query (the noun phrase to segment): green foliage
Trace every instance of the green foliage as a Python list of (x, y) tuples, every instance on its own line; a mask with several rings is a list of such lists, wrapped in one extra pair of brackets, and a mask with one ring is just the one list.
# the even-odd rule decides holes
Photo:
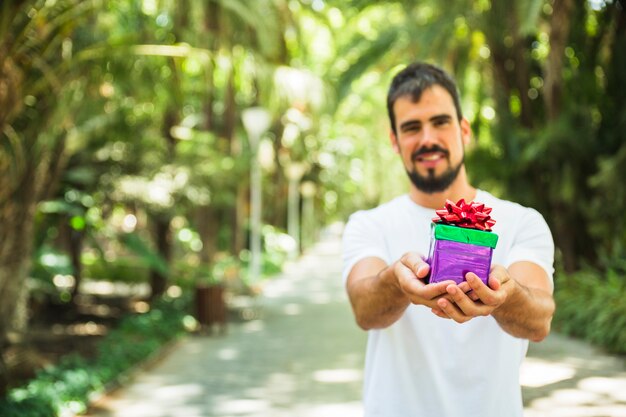
[(134, 257), (127, 257), (119, 256), (113, 260), (107, 261), (100, 257), (94, 260), (84, 264), (84, 268), (83, 275), (94, 280), (104, 280), (114, 282), (119, 282), (134, 283), (147, 282), (149, 273), (149, 269), (147, 265), (139, 259)]
[(189, 305), (188, 298), (164, 298), (155, 303), (148, 313), (131, 315), (124, 318), (118, 327), (107, 334), (98, 346), (98, 354), (95, 360), (88, 361), (78, 356), (68, 356), (55, 365), (44, 369), (37, 374), (36, 378), (23, 387), (12, 390), (5, 399), (0, 400), (0, 414), (4, 417), (50, 417), (81, 413), (85, 411), (91, 398), (117, 382), (122, 380), (134, 367), (154, 355), (163, 344), (183, 334), (185, 330), (183, 322)]
[[(267, 279), (281, 272), (284, 265), (290, 253), (295, 247), (295, 240), (290, 236), (280, 229), (270, 225), (264, 225), (262, 231), (261, 279)], [(253, 285), (258, 283), (249, 282), (248, 270), (251, 254), (249, 250), (245, 250), (238, 256), (241, 262), (242, 276), (247, 285)], [(218, 274), (221, 268), (218, 265), (215, 270)], [(228, 259), (226, 264), (228, 267)]]
[(609, 269), (605, 276), (601, 276), (597, 270), (588, 269), (570, 275), (558, 274), (555, 280), (555, 298), (557, 307), (554, 319), (554, 327), (558, 330), (589, 341), (605, 348), (612, 353), (626, 354), (626, 305), (623, 301), (626, 296), (626, 270)]
[[(625, 188), (626, 147), (622, 141), (626, 125), (626, 37), (623, 30), (624, 11), (619, 2), (577, 2), (568, 20), (570, 31), (551, 39), (553, 17), (558, 11), (546, 0), (526, 0), (510, 6), (506, 2), (455, 0), (442, 5), (437, 1), (307, 0), (225, 0), (168, 2), (4, 0), (0, 25), (0, 105), (0, 201), (22, 202), (4, 211), (11, 216), (30, 212), (39, 200), (35, 237), (35, 268), (32, 272), (46, 290), (54, 290), (50, 277), (71, 274), (68, 263), (47, 264), (42, 260), (62, 260), (73, 231), (85, 238), (84, 247), (95, 261), (85, 263), (84, 276), (116, 280), (146, 280), (149, 269), (188, 283), (201, 275), (217, 281), (229, 267), (246, 276), (245, 223), (251, 150), (239, 117), (245, 107), (261, 105), (272, 111), (272, 125), (262, 138), (264, 221), (270, 225), (265, 231), (264, 276), (278, 272), (287, 257), (289, 242), (283, 232), (287, 194), (286, 166), (295, 161), (308, 164), (303, 180), (315, 183), (314, 224), (346, 219), (350, 212), (377, 204), (407, 190), (406, 176), (387, 139), (386, 89), (393, 72), (416, 58), (442, 64), (459, 79), (465, 115), (470, 119), (478, 143), (467, 153), (468, 172), (474, 184), (540, 210), (550, 224), (569, 271), (589, 262), (600, 270), (616, 268), (626, 253)], [(174, 265), (166, 265), (163, 247), (153, 243), (147, 230), (157, 222), (178, 229), (187, 225), (193, 232), (173, 243)], [(129, 229), (119, 220), (131, 212), (138, 222)], [(549, 53), (562, 50), (562, 66), (550, 66), (561, 61)], [(562, 93), (562, 100), (551, 100), (553, 89)]]
[(167, 275), (169, 274), (169, 267), (165, 260), (161, 257), (159, 253), (154, 250), (146, 240), (141, 237), (138, 233), (127, 233), (121, 236), (122, 241), (127, 248), (138, 256), (140, 261), (148, 267), (157, 271), (162, 274)]

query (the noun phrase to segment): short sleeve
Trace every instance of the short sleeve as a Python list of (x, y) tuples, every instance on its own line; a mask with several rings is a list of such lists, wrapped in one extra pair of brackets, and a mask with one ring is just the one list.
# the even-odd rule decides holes
[(523, 261), (529, 261), (538, 265), (544, 269), (548, 275), (549, 279), (553, 284), (554, 264), (554, 242), (549, 228), (546, 222), (539, 212), (533, 209), (527, 209), (519, 220), (516, 235), (511, 249), (508, 255), (506, 265), (507, 267), (516, 262)]
[(373, 217), (371, 212), (365, 211), (360, 211), (353, 214), (350, 218), (345, 228), (342, 241), (343, 245), (343, 269), (342, 278), (345, 283), (350, 272), (356, 263), (361, 260), (368, 257), (377, 257), (389, 263), (386, 245), (383, 237), (384, 235), (381, 227)]

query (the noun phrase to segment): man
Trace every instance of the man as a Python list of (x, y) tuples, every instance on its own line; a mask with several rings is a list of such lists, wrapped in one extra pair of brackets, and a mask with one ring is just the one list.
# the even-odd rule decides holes
[[(387, 99), (392, 147), (400, 157), (411, 181), (409, 193), (371, 210), (358, 212), (352, 215), (344, 233), (344, 279), (357, 324), (369, 332), (365, 366), (364, 401), (365, 416), (484, 417), (521, 416), (523, 410), (519, 380), (519, 367), (527, 351), (528, 340), (539, 341), (548, 335), (554, 309), (552, 276), (554, 247), (550, 232), (542, 216), (534, 210), (495, 197), (469, 185), (464, 163), (464, 147), (471, 139), (470, 123), (462, 116), (456, 85), (450, 76), (436, 66), (416, 62), (398, 73), (392, 81)], [(487, 286), (472, 272), (466, 274), (466, 281), (458, 285), (450, 281), (426, 284), (430, 266), (423, 260), (429, 249), (431, 220), (448, 199), (456, 202), (462, 198), (494, 208), (490, 216), (497, 221), (492, 230), (499, 235)]]

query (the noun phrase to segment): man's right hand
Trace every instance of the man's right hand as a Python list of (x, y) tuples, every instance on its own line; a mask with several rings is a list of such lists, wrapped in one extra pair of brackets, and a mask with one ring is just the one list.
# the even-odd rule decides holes
[(423, 305), (433, 310), (437, 308), (437, 300), (443, 297), (451, 299), (445, 288), (453, 281), (446, 281), (433, 284), (426, 284), (425, 280), (430, 270), (429, 265), (425, 262), (420, 254), (415, 252), (406, 254), (389, 266), (381, 259), (377, 257), (365, 258), (356, 263), (352, 269), (347, 279), (346, 287), (353, 309), (357, 323), (365, 330), (379, 328), (384, 328), (392, 324), (399, 319), (410, 304)]
[(453, 281), (449, 280), (426, 285), (426, 279), (430, 271), (430, 267), (419, 253), (413, 252), (409, 252), (402, 256), (393, 266), (393, 271), (397, 281), (398, 287), (409, 299), (412, 304), (428, 306), (430, 309), (437, 308), (437, 299), (444, 298), (451, 299), (446, 289)]

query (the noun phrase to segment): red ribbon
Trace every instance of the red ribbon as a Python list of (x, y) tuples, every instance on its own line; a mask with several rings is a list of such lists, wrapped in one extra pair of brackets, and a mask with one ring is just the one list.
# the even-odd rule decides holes
[(456, 204), (449, 200), (446, 200), (445, 208), (440, 210), (436, 210), (436, 214), (440, 217), (433, 218), (433, 222), (448, 224), (460, 227), (472, 228), (489, 232), (496, 222), (489, 215), (492, 209), (481, 203), (474, 202), (466, 203), (464, 199), (460, 199)]

